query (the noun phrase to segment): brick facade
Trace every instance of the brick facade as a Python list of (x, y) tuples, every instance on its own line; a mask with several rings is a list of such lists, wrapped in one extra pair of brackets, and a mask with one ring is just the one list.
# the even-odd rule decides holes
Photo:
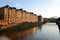
[(40, 15), (39, 17), (38, 15), (38, 21), (40, 22), (44, 22), (44, 18)]
[(16, 13), (16, 23), (22, 23), (23, 22), (22, 18), (23, 20), (22, 16), (23, 18), (22, 14), (23, 16), (22, 10), (17, 10)]
[[(38, 16), (32, 13), (32, 12), (28, 12), (22, 9), (17, 9), (13, 7), (9, 7), (8, 5), (0, 8), (0, 24), (5, 24), (5, 22), (6, 22), (6, 25), (11, 23), (23, 23), (23, 22), (38, 22)], [(6, 21), (7, 21), (7, 22)]]

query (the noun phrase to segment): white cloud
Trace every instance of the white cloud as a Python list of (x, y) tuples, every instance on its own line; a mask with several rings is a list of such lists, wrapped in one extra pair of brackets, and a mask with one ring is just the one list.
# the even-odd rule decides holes
[[(60, 16), (60, 0), (50, 0), (50, 1), (52, 4), (51, 4), (47, 2), (47, 4), (46, 5), (37, 5), (32, 7), (32, 8), (29, 8), (29, 10), (28, 11), (31, 11), (34, 12), (35, 14), (40, 15), (41, 14), (44, 17)], [(17, 3), (15, 4), (15, 7), (20, 8), (21, 7), (21, 4), (20, 3)], [(48, 4), (48, 5), (47, 5)]]
[(42, 10), (43, 13), (40, 13), (45, 17), (51, 17), (56, 16), (60, 17), (60, 0), (52, 0), (52, 3), (49, 7), (48, 5), (46, 9), (46, 7), (43, 9)]
[[(51, 17), (56, 16), (60, 17), (60, 0), (49, 0), (50, 2), (47, 1), (47, 4), (46, 5), (42, 4), (44, 5), (40, 4), (42, 5), (38, 6), (40, 5), (36, 6), (35, 5), (35, 9), (33, 6), (34, 10), (29, 10), (32, 11), (38, 15), (40, 15), (40, 14), (44, 17)], [(45, 3), (45, 2), (44, 1), (44, 3)]]
[[(53, 6), (51, 7), (46, 10), (47, 11), (43, 13), (47, 15), (44, 16), (49, 17), (54, 16), (58, 16), (59, 18), (60, 14), (60, 5), (59, 7), (57, 6)], [(43, 8), (43, 10), (44, 10), (44, 9)]]
[(16, 8), (20, 8), (21, 4), (20, 3), (16, 3), (15, 6)]
[(60, 0), (54, 0), (52, 1), (54, 5), (55, 4), (57, 4), (55, 5), (60, 4)]

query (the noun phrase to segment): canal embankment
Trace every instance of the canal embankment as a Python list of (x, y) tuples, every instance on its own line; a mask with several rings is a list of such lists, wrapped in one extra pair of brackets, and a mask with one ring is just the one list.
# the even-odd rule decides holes
[(36, 32), (37, 31), (37, 27), (35, 27), (21, 31), (12, 31), (6, 32), (6, 31), (0, 34), (0, 36), (5, 36), (11, 39), (11, 40), (15, 40), (20, 39), (20, 40), (24, 38), (22, 37), (26, 37), (24, 36), (29, 35)]
[(22, 23), (12, 27), (1, 30), (0, 31), (0, 36), (6, 36), (12, 40), (15, 40), (20, 39), (27, 35), (31, 34), (37, 31), (37, 26), (40, 26), (44, 23), (38, 22), (33, 23), (31, 22), (32, 23), (25, 22), (23, 23)]
[(1, 29), (0, 32), (3, 31), (1, 32), (5, 32), (16, 31), (20, 31), (32, 28), (36, 26), (40, 26), (44, 23), (38, 22), (33, 23), (31, 22), (32, 23), (25, 22), (23, 23), (21, 23), (12, 27), (8, 27), (4, 29)]

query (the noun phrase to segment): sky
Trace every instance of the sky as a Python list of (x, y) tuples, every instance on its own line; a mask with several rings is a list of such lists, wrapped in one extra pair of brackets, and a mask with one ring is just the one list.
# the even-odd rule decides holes
[(27, 11), (29, 12), (33, 12), (34, 14), (41, 15), (44, 17), (48, 18), (51, 17), (55, 17), (53, 16), (57, 17), (56, 16), (60, 17), (60, 0), (0, 0), (0, 7), (7, 5), (8, 5), (12, 7), (16, 7), (18, 9), (22, 8)]

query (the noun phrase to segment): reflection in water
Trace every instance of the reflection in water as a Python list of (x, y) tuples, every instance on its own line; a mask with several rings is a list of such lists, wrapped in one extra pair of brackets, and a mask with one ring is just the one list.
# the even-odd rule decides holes
[(23, 38), (25, 39), (22, 40), (60, 40), (59, 37), (60, 39), (59, 34), (58, 26), (54, 23), (47, 23), (43, 25), (41, 30), (38, 28), (36, 33), (29, 35)]
[(8, 38), (9, 37), (4, 36), (0, 36), (0, 40), (12, 40)]
[(7, 32), (2, 33), (2, 36), (0, 33), (0, 37), (1, 39), (0, 40), (4, 40), (2, 39), (6, 40), (8, 39), (15, 40), (22, 40), (24, 36), (25, 37), (27, 35), (35, 33), (37, 31), (37, 27), (32, 27), (34, 28), (27, 29), (23, 31), (19, 31)]
[(54, 40), (58, 40), (59, 36), (59, 32), (58, 27), (55, 23), (48, 23), (44, 25), (43, 26), (41, 33), (41, 35), (44, 39), (48, 39), (51, 40), (49, 39)]
[[(14, 40), (21, 40), (20, 38), (20, 36), (23, 36), (22, 40), (60, 40), (60, 36), (59, 36), (59, 29), (58, 29), (58, 26), (55, 23), (47, 23), (43, 25), (41, 27), (38, 26), (38, 27), (32, 28), (32, 29), (28, 29), (29, 30), (23, 31), (23, 32), (13, 32), (13, 33), (10, 33), (10, 35), (9, 35), (9, 33), (7, 34), (11, 37), (13, 36)], [(1, 40), (1, 37), (0, 37), (0, 40)], [(12, 36), (10, 36), (11, 34)], [(26, 36), (24, 36), (25, 34)], [(33, 33), (32, 33), (33, 32)], [(22, 34), (22, 35), (21, 35)], [(5, 38), (6, 38), (6, 37)], [(7, 37), (8, 38), (8, 37)], [(16, 38), (16, 39), (15, 39)], [(5, 40), (5, 39), (4, 39)], [(10, 40), (10, 39), (9, 40)]]

